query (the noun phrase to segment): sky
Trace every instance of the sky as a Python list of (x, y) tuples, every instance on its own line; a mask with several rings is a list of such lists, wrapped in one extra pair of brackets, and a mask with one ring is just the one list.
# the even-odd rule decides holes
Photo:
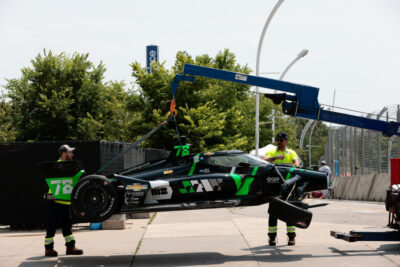
[[(176, 52), (185, 51), (194, 56), (204, 54), (214, 56), (221, 50), (228, 48), (235, 53), (240, 64), (247, 64), (255, 72), (257, 49), (261, 32), (269, 14), (277, 0), (250, 1), (221, 0), (183, 1), (179, 0), (161, 1), (102, 1), (51, 0), (23, 1), (0, 0), (0, 85), (6, 85), (6, 79), (21, 77), (21, 68), (31, 66), (30, 61), (45, 49), (60, 53), (89, 53), (89, 59), (97, 65), (101, 60), (107, 68), (106, 80), (123, 80), (130, 84), (134, 82), (129, 65), (136, 60), (145, 65), (145, 45), (155, 44), (159, 46), (160, 59), (168, 67), (173, 66)], [(333, 1), (309, 0), (285, 0), (277, 11), (267, 31), (262, 48), (260, 63), (260, 72), (282, 72), (302, 49), (309, 49), (308, 55), (300, 60), (289, 70), (284, 79), (291, 82), (320, 87), (319, 103), (332, 105), (336, 89), (335, 106), (343, 107), (368, 112), (379, 110), (385, 105), (400, 104), (400, 0), (337, 0)], [(267, 77), (279, 79), (279, 74), (262, 74)]]

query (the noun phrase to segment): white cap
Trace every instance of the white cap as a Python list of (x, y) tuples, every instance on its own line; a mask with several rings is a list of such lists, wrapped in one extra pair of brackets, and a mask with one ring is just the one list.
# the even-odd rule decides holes
[(64, 152), (71, 152), (75, 150), (75, 148), (68, 146), (70, 145), (65, 144), (63, 145), (61, 145), (58, 150), (58, 151), (60, 154)]

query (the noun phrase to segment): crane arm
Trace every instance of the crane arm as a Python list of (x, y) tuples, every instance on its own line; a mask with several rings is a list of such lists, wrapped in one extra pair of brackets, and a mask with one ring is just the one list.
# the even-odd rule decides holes
[(277, 94), (264, 94), (264, 96), (272, 99), (275, 104), (282, 104), (282, 109), (284, 114), (310, 119), (323, 121), (371, 130), (380, 131), (386, 136), (390, 136), (395, 135), (400, 136), (400, 123), (393, 121), (388, 122), (359, 116), (325, 110), (321, 106), (318, 101), (319, 88), (278, 80), (217, 69), (189, 64), (184, 64), (183, 74), (176, 74), (172, 84), (172, 95), (175, 96), (180, 82), (184, 81), (195, 82), (195, 76), (210, 78), (243, 84), (271, 89), (286, 92)]

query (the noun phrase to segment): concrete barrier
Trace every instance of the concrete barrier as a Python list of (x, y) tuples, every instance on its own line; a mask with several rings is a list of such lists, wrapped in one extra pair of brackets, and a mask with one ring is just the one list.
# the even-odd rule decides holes
[(355, 200), (361, 200), (368, 201), (369, 199), (369, 194), (373, 185), (376, 174), (368, 174), (370, 175), (365, 175), (359, 176), (359, 179), (357, 187), (354, 193), (355, 195), (354, 201)]
[(385, 201), (386, 197), (386, 190), (389, 188), (390, 184), (390, 178), (389, 174), (377, 174), (371, 187), (370, 194), (369, 192), (368, 200), (373, 201)]
[(351, 177), (349, 176), (345, 176), (347, 177), (340, 177), (339, 180), (339, 188), (340, 188), (338, 196), (339, 199), (346, 199), (347, 193), (347, 187), (351, 182), (349, 178)]
[(112, 216), (107, 220), (102, 223), (102, 229), (105, 230), (116, 230), (125, 229), (126, 227), (126, 215), (124, 214), (116, 214)]
[(362, 175), (345, 177), (334, 177), (332, 183), (334, 189), (334, 193), (333, 198), (338, 199), (354, 200), (375, 201), (381, 202), (385, 201), (386, 197), (386, 191), (390, 185), (390, 179), (389, 174), (370, 174), (366, 175)]
[[(341, 199), (345, 199), (346, 193), (346, 189), (349, 183), (350, 182), (349, 177), (339, 177), (338, 187), (337, 190), (336, 194), (336, 198)], [(335, 190), (336, 192), (336, 189)]]
[(348, 183), (347, 181), (346, 186), (344, 189), (344, 199), (349, 200), (355, 200), (355, 195), (356, 189), (358, 185), (359, 179), (361, 177), (355, 176), (349, 176), (351, 177), (347, 177)]
[(131, 213), (129, 214), (129, 218), (134, 219), (147, 219), (151, 217), (150, 214), (150, 212), (143, 212), (141, 213)]

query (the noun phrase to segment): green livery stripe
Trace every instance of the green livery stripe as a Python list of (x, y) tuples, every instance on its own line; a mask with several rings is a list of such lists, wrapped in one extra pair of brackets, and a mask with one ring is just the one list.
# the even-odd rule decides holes
[(246, 178), (243, 185), (242, 186), (238, 191), (236, 194), (237, 195), (248, 195), (251, 183), (253, 182), (254, 178), (255, 177), (250, 177), (252, 178)]
[(256, 175), (257, 172), (259, 167), (254, 167), (253, 170), (252, 175)]
[(240, 186), (241, 188), (241, 182), (242, 184), (241, 179), (242, 179), (240, 175), (232, 173), (233, 174), (230, 174), (234, 181), (238, 190), (239, 190)]
[[(192, 176), (195, 170), (197, 164), (198, 163), (194, 160), (191, 168), (188, 174), (188, 176)], [(198, 157), (201, 155), (199, 154), (198, 154), (194, 157)]]
[[(293, 171), (294, 169), (295, 171), (296, 167), (292, 167), (288, 172), (285, 178), (287, 180), (291, 178), (291, 174)], [(304, 172), (306, 170), (302, 169), (298, 169), (296, 170)]]
[(296, 167), (292, 167), (288, 172), (285, 178), (287, 180), (289, 180), (291, 178), (291, 174), (292, 172), (295, 168)]
[[(234, 181), (236, 185), (237, 189), (236, 196), (244, 195), (248, 195), (250, 188), (250, 186), (254, 179), (254, 177), (252, 177), (242, 178), (240, 175), (236, 174), (230, 174)], [(253, 173), (254, 173), (258, 170), (254, 171), (253, 169)], [(244, 183), (243, 181), (244, 179)]]
[[(182, 186), (183, 184), (184, 188), (180, 189), (179, 190), (181, 194), (193, 193), (195, 192), (194, 189), (191, 184), (190, 181), (182, 181)], [(189, 192), (187, 190), (188, 186), (189, 188)]]

